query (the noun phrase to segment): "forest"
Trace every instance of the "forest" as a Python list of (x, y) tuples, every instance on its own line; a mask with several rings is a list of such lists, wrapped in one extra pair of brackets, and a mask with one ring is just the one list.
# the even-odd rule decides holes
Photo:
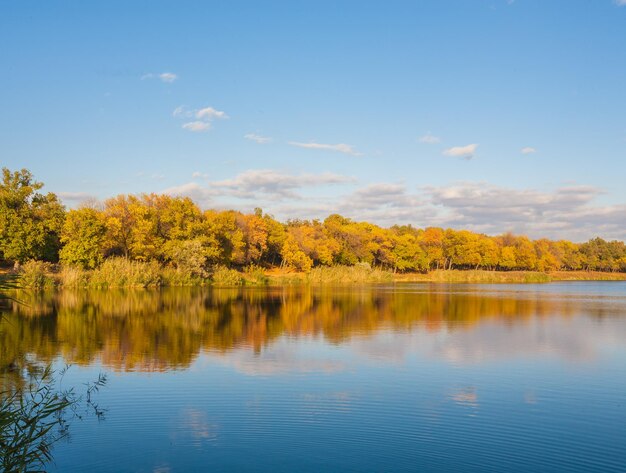
[(606, 241), (599, 236), (581, 244), (565, 240), (531, 239), (523, 235), (506, 234), (491, 236), (464, 230), (398, 225), (387, 228), (333, 214), (322, 220), (289, 220), (283, 223), (257, 208), (251, 213), (228, 210), (202, 209), (189, 198), (160, 194), (122, 195), (67, 210), (55, 194), (41, 192), (43, 186), (26, 168), (15, 172), (3, 167), (0, 188), (0, 260), (4, 265), (17, 267), (36, 261), (78, 271), (95, 271), (107, 264), (113, 268), (122, 264), (146, 264), (188, 277), (205, 278), (218, 269), (239, 270), (280, 268), (307, 273), (316, 267), (362, 266), (400, 273), (448, 269), (511, 271), (589, 271), (626, 272), (626, 245), (621, 241)]

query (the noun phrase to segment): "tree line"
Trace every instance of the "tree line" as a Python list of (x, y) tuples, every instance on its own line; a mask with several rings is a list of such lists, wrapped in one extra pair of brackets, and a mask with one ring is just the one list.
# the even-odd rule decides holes
[(282, 223), (258, 208), (249, 214), (233, 210), (203, 210), (189, 198), (160, 194), (120, 195), (99, 203), (86, 204), (76, 209), (67, 210), (54, 193), (40, 193), (43, 186), (28, 170), (12, 171), (3, 167), (0, 188), (0, 259), (9, 264), (19, 264), (31, 260), (45, 261), (88, 269), (98, 268), (106, 258), (121, 257), (132, 261), (157, 262), (189, 274), (204, 276), (212, 267), (221, 266), (238, 269), (254, 266), (291, 268), (305, 272), (316, 266), (350, 265), (366, 265), (399, 272), (423, 272), (436, 269), (532, 270), (536, 271), (579, 270), (626, 272), (626, 245), (621, 241), (607, 241), (598, 237), (582, 243), (544, 239), (532, 240), (522, 235), (507, 234), (491, 236), (469, 231), (430, 227), (423, 229), (407, 225), (397, 225), (387, 228), (333, 214), (322, 220), (291, 220)]

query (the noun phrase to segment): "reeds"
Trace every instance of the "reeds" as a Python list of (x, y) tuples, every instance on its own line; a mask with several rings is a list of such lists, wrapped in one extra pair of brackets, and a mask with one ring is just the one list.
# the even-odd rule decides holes
[(21, 265), (18, 274), (17, 282), (20, 287), (35, 289), (41, 289), (50, 288), (55, 285), (55, 280), (52, 274), (53, 266), (51, 263), (31, 260)]
[(109, 258), (103, 262), (101, 266), (94, 270), (89, 275), (89, 286), (101, 288), (114, 287), (157, 287), (161, 285), (161, 276), (160, 272), (161, 268), (157, 262), (149, 262), (131, 261), (124, 258)]
[(626, 280), (626, 273), (612, 272), (584, 271), (559, 271), (557, 272), (551, 272), (550, 275), (554, 281), (622, 281)]
[(313, 284), (338, 284), (371, 283), (380, 283), (391, 282), (395, 279), (393, 273), (371, 267), (365, 264), (359, 264), (352, 266), (337, 266), (325, 267), (321, 266), (312, 269), (308, 275), (307, 280)]
[(315, 284), (357, 284), (403, 282), (487, 283), (544, 283), (553, 281), (600, 280), (626, 280), (626, 274), (589, 271), (562, 271), (549, 273), (534, 271), (443, 270), (437, 270), (426, 273), (394, 273), (361, 263), (351, 266), (317, 266), (308, 273), (284, 270), (276, 268), (268, 270), (252, 264), (241, 271), (218, 265), (206, 277), (170, 265), (164, 266), (155, 261), (148, 262), (134, 261), (119, 257), (106, 259), (96, 270), (86, 270), (71, 266), (59, 265), (38, 261), (28, 261), (21, 266), (15, 277), (16, 285), (23, 288), (44, 289), (59, 286), (69, 288), (117, 288), (130, 287), (193, 286), (213, 285), (222, 287)]
[(406, 274), (397, 277), (395, 280), (409, 282), (434, 282), (457, 283), (544, 283), (549, 282), (553, 279), (547, 274), (542, 272), (526, 271), (499, 271), (477, 270), (436, 270), (423, 274)]
[(244, 283), (244, 279), (238, 271), (221, 266), (216, 268), (211, 275), (211, 279), (213, 284), (217, 286), (223, 287), (242, 286)]
[(265, 286), (269, 284), (269, 279), (265, 272), (261, 267), (254, 265), (249, 265), (244, 269), (243, 276), (245, 285), (258, 286)]

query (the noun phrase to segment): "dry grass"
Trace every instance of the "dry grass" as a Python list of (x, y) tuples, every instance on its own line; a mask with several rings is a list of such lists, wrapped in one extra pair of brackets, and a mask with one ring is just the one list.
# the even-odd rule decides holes
[(458, 283), (540, 283), (549, 282), (553, 279), (547, 274), (542, 272), (526, 271), (506, 271), (468, 270), (437, 270), (422, 274), (399, 274), (395, 276), (394, 281), (415, 282), (435, 282)]
[(307, 280), (313, 284), (352, 284), (375, 283), (393, 282), (395, 276), (391, 272), (369, 267), (369, 265), (356, 265), (354, 266), (337, 266), (327, 267), (321, 266), (312, 269), (308, 275)]
[(603, 272), (593, 271), (559, 271), (549, 273), (554, 281), (622, 281), (626, 280), (626, 273)]
[(33, 288), (46, 288), (55, 286), (72, 287), (145, 287), (168, 286), (197, 286), (210, 284), (216, 286), (283, 286), (313, 284), (357, 284), (400, 282), (483, 283), (544, 283), (552, 281), (626, 281), (626, 273), (621, 273), (590, 271), (558, 271), (549, 273), (530, 271), (445, 270), (437, 270), (426, 273), (393, 273), (370, 267), (366, 265), (322, 267), (313, 268), (309, 273), (283, 268), (262, 269), (256, 266), (250, 266), (243, 272), (223, 267), (215, 268), (210, 279), (190, 275), (170, 267), (161, 267), (155, 262), (149, 263), (133, 262), (113, 257), (96, 270), (84, 270), (61, 265), (51, 265), (47, 263), (31, 262), (24, 264), (17, 274), (7, 268), (0, 269), (0, 279), (14, 278), (19, 286)]

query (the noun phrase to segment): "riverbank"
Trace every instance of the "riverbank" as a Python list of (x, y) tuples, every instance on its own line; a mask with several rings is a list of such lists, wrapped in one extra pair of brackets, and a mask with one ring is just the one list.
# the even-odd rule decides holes
[(558, 271), (554, 272), (522, 271), (498, 271), (476, 270), (437, 270), (422, 274), (408, 273), (394, 275), (394, 282), (432, 282), (477, 283), (541, 283), (557, 281), (621, 281), (626, 280), (626, 273), (620, 273), (589, 271)]
[(347, 266), (317, 267), (308, 272), (301, 272), (289, 269), (279, 268), (264, 269), (257, 267), (250, 267), (242, 271), (220, 267), (203, 276), (183, 274), (170, 268), (146, 263), (118, 261), (115, 265), (105, 265), (97, 270), (87, 271), (64, 267), (57, 267), (47, 264), (26, 264), (19, 273), (7, 270), (0, 271), (0, 279), (9, 280), (24, 288), (51, 288), (55, 287), (80, 288), (158, 287), (177, 286), (207, 286), (226, 287), (249, 286), (280, 286), (297, 285), (399, 283), (405, 282), (426, 283), (546, 283), (556, 281), (626, 281), (626, 273), (619, 273), (588, 271), (560, 271), (547, 273), (535, 271), (443, 270), (436, 270), (424, 273), (395, 273), (363, 265)]
[(626, 280), (626, 273), (612, 272), (582, 271), (561, 271), (549, 273), (553, 281), (622, 281)]
[(395, 273), (378, 270), (370, 272), (351, 267), (314, 268), (310, 274), (274, 269), (265, 272), (270, 285), (310, 284), (357, 283), (410, 282), (437, 283), (544, 283), (560, 281), (626, 281), (626, 273), (619, 273), (588, 271), (560, 271), (547, 273), (535, 271), (499, 271), (477, 270), (436, 270), (425, 273)]

